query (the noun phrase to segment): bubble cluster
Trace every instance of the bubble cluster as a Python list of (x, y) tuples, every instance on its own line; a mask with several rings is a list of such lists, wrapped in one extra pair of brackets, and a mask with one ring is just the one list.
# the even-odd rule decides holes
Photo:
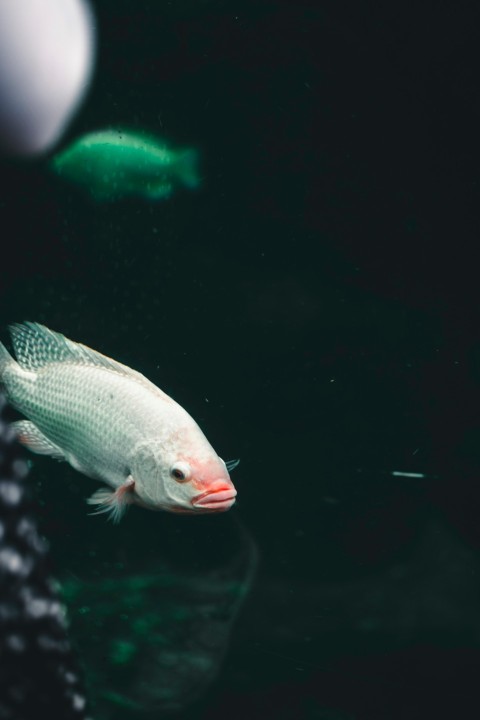
[(33, 513), (33, 507), (25, 480), (27, 465), (19, 458), (15, 436), (5, 418), (5, 400), (0, 393), (0, 717), (6, 720), (30, 719), (42, 717), (85, 720), (87, 704), (81, 679), (68, 637), (64, 608), (59, 599), (49, 571), (47, 544), (38, 532)]

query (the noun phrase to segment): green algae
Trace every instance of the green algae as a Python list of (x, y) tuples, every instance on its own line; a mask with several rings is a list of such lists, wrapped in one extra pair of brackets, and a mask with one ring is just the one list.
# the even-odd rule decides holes
[(118, 665), (124, 665), (134, 658), (138, 651), (138, 647), (132, 642), (118, 639), (112, 640), (110, 651), (110, 658), (112, 663)]

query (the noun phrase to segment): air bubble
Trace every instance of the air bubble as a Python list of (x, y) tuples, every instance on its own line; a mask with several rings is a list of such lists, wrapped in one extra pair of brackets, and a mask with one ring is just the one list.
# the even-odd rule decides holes
[(16, 482), (12, 481), (5, 480), (0, 483), (0, 498), (6, 505), (15, 506), (20, 502), (22, 495), (22, 489)]
[(25, 638), (17, 634), (13, 634), (6, 637), (5, 642), (6, 646), (12, 651), (16, 653), (20, 653), (24, 651), (26, 647), (26, 643)]
[(74, 694), (72, 700), (73, 704), (73, 708), (77, 711), (80, 711), (84, 709), (86, 705), (86, 701), (84, 697), (78, 694)]
[(23, 460), (18, 459), (13, 462), (12, 469), (16, 476), (20, 479), (24, 479), (28, 473), (28, 468), (27, 463)]
[(19, 553), (10, 547), (6, 547), (0, 550), (0, 568), (14, 574), (26, 574), (27, 570), (27, 564)]

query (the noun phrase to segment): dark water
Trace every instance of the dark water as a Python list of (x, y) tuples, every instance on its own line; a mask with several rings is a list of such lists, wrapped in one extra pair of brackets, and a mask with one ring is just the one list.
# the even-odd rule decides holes
[(96, 5), (100, 48), (92, 88), (61, 146), (89, 131), (118, 124), (154, 133), (201, 152), (202, 189), (155, 203), (136, 198), (101, 205), (50, 173), (47, 159), (23, 164), (1, 161), (0, 233), (8, 253), (1, 266), (0, 323), (35, 319), (141, 371), (189, 410), (223, 458), (242, 458), (234, 477), (239, 496), (235, 509), (223, 517), (175, 517), (134, 508), (118, 527), (88, 515), (84, 500), (97, 486), (65, 465), (35, 456), (30, 477), (38, 498), (40, 527), (48, 538), (70, 615), (71, 635), (85, 669), (95, 718), (196, 718), (334, 720), (476, 717), (480, 652), (480, 436), (479, 145), (478, 38), (474, 14), (455, 6), (389, 4), (375, 9), (360, 3), (202, 0), (193, 1), (104, 0)]

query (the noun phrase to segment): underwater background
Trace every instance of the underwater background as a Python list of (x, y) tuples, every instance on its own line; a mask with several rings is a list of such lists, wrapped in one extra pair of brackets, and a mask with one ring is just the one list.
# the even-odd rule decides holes
[[(137, 718), (331, 720), (444, 718), (467, 716), (478, 708), (477, 670), (480, 659), (480, 292), (478, 282), (480, 121), (478, 32), (469, 6), (391, 3), (375, 8), (363, 3), (266, 0), (103, 0), (94, 4), (99, 47), (91, 89), (58, 147), (40, 160), (0, 159), (0, 230), (4, 255), (0, 273), (0, 335), (6, 342), (8, 322), (37, 321), (139, 370), (188, 410), (224, 459), (242, 458), (233, 478), (239, 495), (235, 507), (223, 516), (181, 517), (132, 508), (118, 526), (89, 515), (85, 500), (99, 484), (50, 459), (27, 454), (40, 528), (50, 545), (54, 569), (68, 613), (71, 639), (84, 673), (93, 718)], [(127, 196), (100, 200), (53, 171), (52, 158), (83, 135), (106, 128), (122, 128), (163, 138), (175, 147), (196, 149), (199, 159), (199, 187), (175, 189), (169, 197)]]

